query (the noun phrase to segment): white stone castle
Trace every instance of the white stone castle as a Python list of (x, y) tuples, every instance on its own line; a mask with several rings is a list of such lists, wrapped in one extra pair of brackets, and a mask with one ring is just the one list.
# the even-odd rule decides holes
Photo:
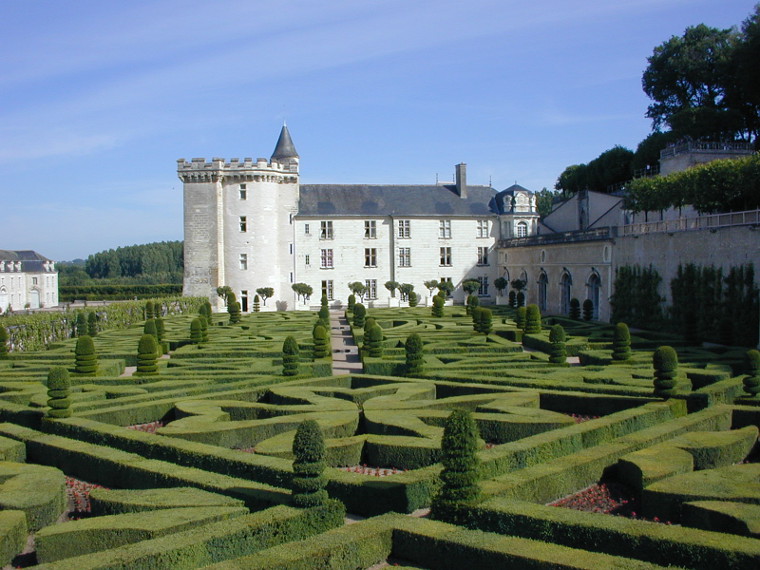
[(32, 250), (0, 250), (0, 313), (11, 312), (26, 308), (33, 309), (58, 306), (58, 274), (53, 261)]

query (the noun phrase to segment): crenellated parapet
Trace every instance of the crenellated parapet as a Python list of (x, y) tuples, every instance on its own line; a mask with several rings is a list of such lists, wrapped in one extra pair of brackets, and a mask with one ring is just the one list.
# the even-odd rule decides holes
[(274, 160), (268, 161), (264, 158), (259, 158), (255, 161), (251, 158), (244, 158), (241, 162), (240, 158), (233, 158), (228, 162), (221, 158), (214, 158), (208, 162), (203, 158), (193, 158), (190, 162), (180, 158), (177, 162), (177, 170), (178, 176), (184, 183), (231, 182), (266, 182), (284, 184), (298, 183), (298, 161), (294, 159), (281, 163)]

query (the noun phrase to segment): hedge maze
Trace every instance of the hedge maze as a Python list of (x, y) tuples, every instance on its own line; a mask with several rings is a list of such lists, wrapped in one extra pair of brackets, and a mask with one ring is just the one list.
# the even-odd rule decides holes
[[(366, 310), (366, 321), (354, 325), (353, 314), (343, 314), (361, 351), (363, 373), (334, 376), (322, 333), (314, 334), (317, 312), (252, 313), (231, 324), (229, 314), (218, 313), (201, 322), (196, 314), (165, 316), (153, 373), (139, 373), (147, 358), (144, 322), (91, 337), (95, 352), (76, 350), (77, 338), (52, 343), (42, 352), (10, 352), (0, 363), (0, 553), (2, 564), (56, 568), (367, 568), (383, 563), (429, 568), (521, 567), (540, 568), (757, 568), (760, 563), (760, 468), (758, 446), (760, 398), (745, 388), (758, 373), (745, 347), (697, 346), (680, 337), (552, 316), (536, 322), (534, 310), (519, 328), (512, 308), (475, 308), (435, 306), (437, 316), (427, 307)], [(440, 490), (443, 430), (453, 410), (465, 411), (477, 427), (476, 447), (477, 500), (439, 500), (432, 518), (427, 511)], [(656, 390), (653, 356), (661, 346), (672, 346), (676, 360), (665, 358), (667, 394)], [(449, 482), (457, 486), (456, 435), (446, 456)], [(417, 334), (423, 351), (409, 358), (409, 339)], [(294, 480), (301, 500), (293, 501)]]

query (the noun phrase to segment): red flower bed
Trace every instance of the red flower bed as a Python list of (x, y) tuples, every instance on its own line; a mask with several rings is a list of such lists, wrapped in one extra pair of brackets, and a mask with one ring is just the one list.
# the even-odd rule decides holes
[[(641, 520), (647, 520), (639, 514), (639, 501), (627, 487), (621, 484), (613, 482), (595, 484), (573, 494), (553, 502), (548, 505), (582, 511), (616, 515)], [(650, 522), (661, 522), (671, 525), (671, 521), (661, 521), (656, 517)]]
[(75, 520), (89, 515), (91, 511), (91, 506), (89, 496), (92, 489), (97, 488), (104, 488), (102, 486), (66, 476), (66, 491), (70, 509), (69, 518)]
[(395, 468), (379, 468), (365, 465), (341, 467), (339, 469), (346, 472), (378, 477), (383, 477), (402, 473), (406, 470)]
[(127, 426), (127, 429), (132, 429), (137, 431), (141, 431), (149, 433), (156, 433), (157, 429), (165, 426), (166, 424), (159, 420), (153, 422), (142, 424)]

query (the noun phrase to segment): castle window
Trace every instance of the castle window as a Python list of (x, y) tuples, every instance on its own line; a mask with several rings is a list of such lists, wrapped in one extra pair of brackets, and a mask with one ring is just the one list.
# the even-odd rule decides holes
[(478, 247), (478, 258), (477, 265), (488, 265), (488, 247)]
[(247, 270), (248, 266), (248, 261), (247, 254), (243, 253), (239, 255), (239, 268), (242, 270)]
[(477, 238), (485, 238), (489, 237), (489, 227), (488, 220), (478, 220), (477, 225)]
[(398, 238), (410, 238), (410, 220), (398, 220)]
[(439, 225), (439, 238), (447, 239), (451, 237), (451, 220), (440, 220)]
[(324, 269), (333, 268), (333, 249), (322, 249), (321, 252), (320, 267)]
[(517, 236), (518, 238), (522, 237), (526, 237), (528, 234), (528, 227), (526, 222), (522, 221), (517, 224), (516, 230), (517, 228)]
[(328, 300), (333, 300), (333, 280), (323, 280), (321, 286), (322, 294), (326, 296)]
[(333, 225), (332, 221), (320, 221), (320, 239), (333, 239)]
[(241, 187), (239, 190), (239, 199), (242, 200), (246, 200), (247, 198), (247, 190), (245, 189), (245, 185), (241, 185)]
[(377, 299), (377, 279), (370, 279), (365, 281), (366, 291), (366, 299)]
[(410, 248), (399, 248), (399, 267), (411, 267), (411, 253)]
[(307, 254), (305, 256), (305, 265), (310, 265), (310, 256), (311, 255)]
[(377, 252), (376, 248), (365, 248), (364, 252), (365, 258), (365, 267), (377, 267)]
[(452, 266), (452, 247), (440, 247), (440, 266)]
[(305, 224), (304, 225), (304, 231), (305, 235), (310, 235), (310, 227), (308, 223), (307, 223)]
[(247, 217), (245, 216), (240, 216), (239, 219), (239, 224), (240, 232), (246, 232), (247, 230)]
[(476, 278), (479, 283), (478, 296), (488, 296), (488, 276), (481, 276)]
[(33, 277), (32, 279), (32, 283), (33, 285), (37, 285), (38, 283), (38, 279), (37, 277)]
[(364, 239), (376, 239), (376, 220), (364, 220)]

